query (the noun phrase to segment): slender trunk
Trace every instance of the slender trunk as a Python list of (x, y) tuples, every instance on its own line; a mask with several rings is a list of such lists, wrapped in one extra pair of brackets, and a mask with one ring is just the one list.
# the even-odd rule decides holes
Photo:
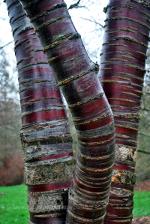
[(6, 0), (15, 42), (15, 49), (19, 78), (20, 95), (22, 114), (22, 123), (21, 138), (23, 147), (25, 154), (25, 181), (28, 187), (29, 199), (30, 223), (38, 224), (55, 223), (65, 223), (67, 200), (68, 195), (67, 191), (71, 184), (72, 174), (72, 141), (69, 132), (67, 119), (60, 93), (55, 81), (53, 69), (49, 67), (46, 56), (43, 51), (41, 44), (20, 3), (18, 0)]
[(58, 85), (61, 87), (69, 106), (77, 132), (78, 141), (79, 141), (76, 166), (73, 181), (73, 186), (69, 196), (68, 216), (67, 223), (87, 223), (98, 224), (103, 223), (109, 193), (112, 169), (114, 158), (114, 129), (112, 113), (97, 76), (96, 67), (91, 62), (84, 47), (79, 34), (77, 32), (71, 20), (67, 10), (66, 5), (63, 0), (51, 0), (33, 1), (23, 0), (23, 3), (41, 39), (48, 56), (48, 61), (54, 67), (57, 74)]
[(112, 179), (112, 183), (110, 197), (105, 224), (128, 224), (132, 222), (133, 198), (133, 191), (135, 180), (135, 156), (137, 144), (137, 137), (139, 117), (140, 103), (142, 91), (146, 55), (150, 26), (149, 20), (150, 18), (150, 7), (149, 9), (150, 4), (146, 5), (146, 1), (124, 0), (110, 0), (110, 3), (107, 8), (107, 12), (108, 16), (106, 20), (105, 29), (106, 29), (105, 36), (105, 40), (102, 51), (101, 60), (101, 73), (105, 92), (114, 114), (116, 133), (116, 156)]

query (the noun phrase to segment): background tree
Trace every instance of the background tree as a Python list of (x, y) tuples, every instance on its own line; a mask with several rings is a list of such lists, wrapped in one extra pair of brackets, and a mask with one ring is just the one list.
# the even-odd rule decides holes
[(0, 185), (9, 185), (13, 184), (22, 183), (23, 179), (23, 160), (21, 150), (21, 146), (19, 137), (20, 125), (20, 108), (18, 102), (13, 99), (14, 95), (16, 95), (16, 89), (15, 85), (11, 79), (10, 79), (8, 58), (7, 60), (5, 52), (2, 48), (0, 51), (0, 146)]
[(137, 181), (146, 181), (150, 179), (150, 168), (149, 164), (150, 156), (150, 134), (149, 136), (150, 130), (149, 132), (150, 126), (150, 92), (149, 79), (147, 76), (145, 84), (143, 88), (143, 92), (141, 108), (140, 117), (139, 131), (138, 138), (138, 145), (137, 162), (136, 171), (137, 177)]

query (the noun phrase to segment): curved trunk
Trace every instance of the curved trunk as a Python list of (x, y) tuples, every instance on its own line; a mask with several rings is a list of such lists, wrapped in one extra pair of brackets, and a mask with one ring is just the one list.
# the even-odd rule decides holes
[(29, 199), (30, 223), (38, 224), (55, 223), (65, 223), (66, 212), (68, 192), (67, 191), (71, 184), (72, 174), (72, 166), (73, 162), (72, 157), (72, 142), (68, 127), (68, 123), (60, 93), (55, 81), (53, 69), (49, 67), (46, 56), (43, 51), (41, 44), (36, 34), (19, 1), (15, 0), (6, 0), (12, 29), (15, 42), (15, 52), (16, 54), (19, 77), (20, 97), (22, 114), (22, 123), (21, 138), (25, 156), (25, 181), (28, 187)]
[(114, 114), (116, 133), (116, 156), (112, 179), (111, 193), (107, 212), (107, 216), (105, 220), (105, 224), (118, 224), (116, 223), (128, 224), (132, 222), (133, 198), (133, 191), (135, 180), (135, 155), (137, 144), (137, 139), (140, 103), (142, 91), (146, 53), (150, 27), (149, 18), (150, 9), (148, 6), (148, 1), (122, 0), (110, 0), (110, 3), (106, 9), (108, 15), (105, 26), (105, 40), (102, 51), (101, 60), (101, 72), (103, 84), (105, 92)]
[(64, 94), (69, 106), (77, 132), (78, 141), (79, 141), (76, 166), (73, 181), (73, 186), (70, 192), (67, 223), (85, 223), (98, 224), (103, 223), (108, 198), (111, 179), (111, 175), (114, 158), (114, 129), (112, 113), (97, 76), (96, 67), (91, 62), (84, 47), (79, 34), (77, 32), (71, 20), (67, 10), (66, 5), (63, 0), (44, 0), (40, 1), (34, 0), (22, 0), (23, 3), (41, 39), (48, 56), (48, 61), (55, 69), (57, 76), (58, 84), (61, 88)]

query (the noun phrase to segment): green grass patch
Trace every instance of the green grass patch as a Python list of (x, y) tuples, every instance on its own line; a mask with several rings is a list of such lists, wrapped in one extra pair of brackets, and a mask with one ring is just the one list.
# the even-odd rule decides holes
[[(27, 190), (26, 186), (22, 185), (18, 186), (6, 187), (0, 187), (0, 224), (27, 224), (28, 222), (27, 200)], [(150, 192), (135, 192), (134, 203), (135, 207), (134, 208), (134, 217), (150, 216)]]
[(134, 201), (134, 212), (133, 212), (135, 217), (150, 216), (150, 191), (148, 192), (142, 191), (144, 192), (139, 191), (141, 192), (135, 192)]
[(2, 187), (0, 187), (0, 224), (27, 224), (28, 222), (27, 200), (27, 190), (26, 186), (22, 185), (18, 185), (20, 186)]

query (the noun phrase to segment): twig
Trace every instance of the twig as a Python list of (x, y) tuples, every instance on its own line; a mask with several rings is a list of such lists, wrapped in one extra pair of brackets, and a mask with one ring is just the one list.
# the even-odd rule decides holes
[(0, 50), (4, 48), (13, 43), (13, 41), (11, 41), (2, 46), (0, 46)]
[(102, 28), (104, 28), (104, 26), (100, 23), (93, 19), (83, 18), (85, 17), (79, 17), (82, 19), (96, 24), (97, 25), (98, 25)]
[(81, 1), (82, 0), (78, 0), (77, 2), (69, 6), (68, 10), (75, 8), (81, 8), (85, 6), (79, 6), (79, 5)]

